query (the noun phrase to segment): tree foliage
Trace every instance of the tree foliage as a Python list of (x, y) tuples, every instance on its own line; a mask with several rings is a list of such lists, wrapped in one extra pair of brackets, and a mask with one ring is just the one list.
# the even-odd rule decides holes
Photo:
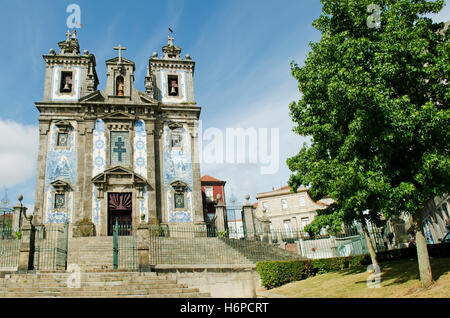
[[(406, 211), (414, 213), (421, 210), (428, 199), (448, 192), (450, 176), (449, 141), (449, 90), (447, 84), (449, 72), (449, 52), (448, 32), (443, 32), (444, 23), (434, 23), (423, 15), (431, 12), (436, 13), (442, 9), (444, 1), (408, 0), (322, 0), (323, 14), (312, 24), (323, 34), (319, 43), (310, 43), (311, 49), (303, 67), (291, 62), (292, 75), (297, 79), (302, 96), (299, 101), (290, 105), (291, 117), (296, 125), (294, 129), (296, 133), (313, 137), (311, 145), (304, 144), (299, 153), (286, 162), (293, 173), (288, 184), (295, 189), (301, 185), (309, 185), (312, 198), (317, 200), (329, 194), (337, 203), (335, 208), (324, 211), (318, 221), (340, 219), (345, 222), (367, 218), (377, 221), (382, 213), (387, 217)], [(371, 14), (367, 9), (370, 4), (378, 4), (381, 10), (380, 25), (370, 28), (366, 21)]]

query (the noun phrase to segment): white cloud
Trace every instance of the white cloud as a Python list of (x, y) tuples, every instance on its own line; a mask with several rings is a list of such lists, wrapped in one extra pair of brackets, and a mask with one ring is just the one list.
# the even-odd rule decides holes
[(0, 188), (5, 187), (14, 187), (22, 184), (28, 181), (35, 175), (37, 158), (38, 142), (39, 134), (37, 126), (26, 125), (10, 120), (6, 120), (0, 119)]

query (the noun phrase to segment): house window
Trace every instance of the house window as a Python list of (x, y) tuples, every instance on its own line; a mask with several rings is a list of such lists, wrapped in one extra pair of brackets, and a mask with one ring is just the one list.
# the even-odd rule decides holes
[(68, 145), (68, 133), (58, 132), (57, 137), (57, 146), (60, 147), (67, 147)]
[(306, 205), (305, 202), (305, 197), (306, 196), (302, 195), (300, 196), (299, 197), (299, 204), (302, 208), (303, 207)]
[(175, 208), (176, 210), (180, 209), (184, 209), (185, 207), (185, 200), (184, 193), (175, 193), (174, 196)]
[(282, 199), (281, 201), (282, 209), (287, 209), (288, 208), (287, 204), (287, 200), (286, 199)]
[(60, 92), (63, 93), (71, 93), (72, 91), (72, 87), (73, 83), (72, 78), (72, 72), (68, 72), (64, 71), (62, 72), (61, 73)]
[(293, 238), (293, 234), (291, 221), (289, 220), (285, 220), (284, 223), (284, 227), (286, 235), (289, 238)]
[(65, 194), (55, 194), (54, 197), (54, 209), (57, 210), (64, 210), (65, 208), (66, 203), (65, 200)]
[(302, 228), (303, 228), (307, 225), (309, 224), (309, 217), (302, 217), (301, 220)]
[(208, 199), (212, 201), (214, 200), (213, 187), (205, 187), (205, 194)]
[(178, 76), (176, 75), (168, 75), (168, 95), (171, 96), (179, 96), (179, 89)]

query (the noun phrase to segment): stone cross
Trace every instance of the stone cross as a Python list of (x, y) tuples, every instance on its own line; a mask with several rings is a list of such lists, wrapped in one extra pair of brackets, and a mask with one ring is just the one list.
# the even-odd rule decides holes
[(68, 30), (65, 35), (67, 36), (67, 41), (71, 40), (70, 39), (71, 34), (69, 30)]
[(119, 54), (119, 63), (121, 63), (122, 59), (122, 50), (127, 50), (127, 48), (126, 47), (122, 47), (119, 43), (119, 46), (114, 47), (114, 50), (118, 50), (119, 51), (118, 56)]

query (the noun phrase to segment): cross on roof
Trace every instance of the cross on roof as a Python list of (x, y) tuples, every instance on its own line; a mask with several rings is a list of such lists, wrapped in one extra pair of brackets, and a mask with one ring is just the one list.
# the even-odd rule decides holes
[(65, 35), (67, 36), (67, 41), (71, 40), (70, 39), (71, 33), (68, 29)]
[(119, 54), (119, 63), (121, 63), (122, 59), (122, 50), (126, 50), (128, 48), (124, 47), (122, 47), (119, 43), (119, 46), (115, 46), (114, 49), (114, 50), (118, 50), (119, 51), (118, 56)]

